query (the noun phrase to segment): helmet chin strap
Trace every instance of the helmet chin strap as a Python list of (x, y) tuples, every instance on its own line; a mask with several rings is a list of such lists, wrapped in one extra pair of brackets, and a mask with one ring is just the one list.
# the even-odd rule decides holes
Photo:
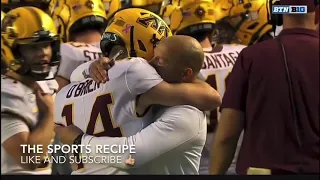
[[(46, 78), (50, 75), (50, 72), (52, 72), (52, 68), (55, 67), (50, 65), (50, 70), (46, 71), (40, 71), (34, 70), (29, 67), (23, 66), (19, 69), (17, 74), (24, 77), (29, 77), (36, 81), (45, 80), (50, 80)], [(52, 79), (55, 77), (53, 75), (52, 78), (49, 79)]]
[(135, 50), (134, 43), (134, 26), (131, 26), (130, 29), (130, 52), (129, 53), (130, 57), (137, 57), (137, 54)]
[(157, 37), (156, 39), (156, 34), (153, 34), (151, 41), (151, 44), (152, 42), (154, 49), (156, 47), (158, 42), (160, 42), (160, 41)]
[(30, 75), (34, 77), (37, 81), (40, 80), (47, 80), (46, 78), (50, 75), (50, 71), (44, 72), (46, 71), (38, 71), (30, 70)]

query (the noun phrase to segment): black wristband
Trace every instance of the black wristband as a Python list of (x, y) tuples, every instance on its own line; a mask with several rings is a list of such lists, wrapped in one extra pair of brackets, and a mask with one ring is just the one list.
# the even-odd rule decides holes
[(84, 133), (81, 133), (81, 134), (77, 136), (73, 142), (73, 144), (77, 145), (81, 145), (82, 139), (82, 135), (83, 137)]
[(75, 157), (80, 158), (79, 153), (80, 155), (81, 148), (82, 147), (78, 145), (81, 145), (82, 137), (84, 134), (85, 133), (81, 133), (81, 134), (77, 136), (75, 140), (73, 142), (74, 145), (77, 145), (77, 149), (76, 152), (73, 153)]

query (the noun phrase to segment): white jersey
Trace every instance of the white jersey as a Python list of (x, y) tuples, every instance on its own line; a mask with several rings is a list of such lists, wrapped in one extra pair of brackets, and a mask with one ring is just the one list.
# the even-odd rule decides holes
[[(226, 81), (241, 50), (247, 46), (235, 44), (237, 45), (231, 45), (227, 44), (225, 45), (217, 45), (216, 47), (212, 48), (204, 48), (205, 56), (204, 63), (201, 70), (200, 69), (199, 77), (204, 80), (219, 92), (220, 96), (223, 97), (225, 90), (226, 85)], [(217, 110), (215, 114), (210, 114), (210, 119), (214, 118), (218, 119), (220, 115)]]
[[(142, 118), (137, 117), (135, 111), (135, 100), (137, 96), (147, 91), (158, 84), (163, 81), (154, 68), (149, 65), (147, 61), (141, 58), (133, 58), (129, 60), (125, 59), (121, 61), (117, 61), (113, 68), (108, 71), (109, 81), (105, 84), (98, 84), (89, 78), (79, 82), (73, 82), (61, 89), (57, 94), (55, 104), (55, 120), (57, 124), (68, 125), (72, 124), (77, 126), (84, 132), (91, 135), (100, 136), (118, 137), (134, 135), (146, 126), (151, 123), (151, 113), (148, 113)], [(125, 174), (126, 172), (116, 168), (103, 166), (96, 164), (84, 164), (84, 169), (73, 172), (73, 174), (94, 174), (98, 172), (104, 174)]]
[[(204, 63), (201, 70), (200, 69), (199, 78), (202, 79), (212, 86), (213, 88), (217, 90), (222, 98), (224, 94), (226, 89), (226, 82), (228, 77), (239, 54), (246, 46), (238, 44), (224, 44), (222, 45), (217, 45), (212, 48), (204, 48), (205, 56)], [(208, 123), (208, 133), (206, 145), (202, 153), (201, 165), (200, 170), (200, 174), (209, 174), (209, 168), (208, 170), (209, 165), (210, 155), (212, 144), (212, 139), (213, 137), (212, 132), (214, 132), (216, 126), (220, 115), (218, 108), (214, 110), (206, 113), (208, 117), (207, 119)]]
[(88, 61), (94, 60), (99, 58), (103, 56), (102, 52), (101, 51), (100, 46), (93, 45), (77, 42), (67, 42), (69, 43), (64, 43), (60, 45), (60, 50), (61, 58), (60, 65), (57, 76), (58, 75), (68, 80), (70, 79), (70, 76), (73, 71), (74, 70), (80, 65)]
[[(36, 125), (38, 121), (38, 109), (36, 103), (36, 99), (35, 95), (31, 89), (19, 82), (5, 76), (1, 76), (1, 145), (8, 139), (18, 133), (23, 132), (30, 132)], [(51, 174), (51, 165), (48, 165), (43, 168), (32, 171), (26, 171), (7, 153), (5, 149), (1, 146), (1, 174)], [(43, 81), (41, 87), (48, 88)], [(52, 80), (49, 84), (55, 84)], [(48, 89), (56, 88), (56, 86)]]
[(193, 175), (198, 174), (201, 154), (206, 140), (206, 119), (203, 112), (194, 107), (186, 105), (179, 105), (181, 106), (165, 107), (159, 107), (155, 118), (155, 122), (145, 128), (141, 132), (129, 137), (116, 138), (106, 137), (95, 137), (88, 135), (84, 135), (82, 139), (82, 145), (90, 145), (90, 147), (94, 148), (102, 144), (111, 146), (112, 145), (122, 146), (126, 145), (135, 147), (135, 151), (130, 153), (135, 162), (133, 165), (127, 165), (126, 162), (130, 154), (129, 150), (124, 152), (125, 153), (113, 154), (100, 152), (95, 149), (92, 149), (91, 153), (85, 154), (87, 156), (99, 156), (103, 157), (120, 156), (121, 162), (111, 163), (113, 162), (106, 162), (105, 166), (111, 166), (126, 170), (127, 170), (132, 174), (149, 174), (172, 175)]

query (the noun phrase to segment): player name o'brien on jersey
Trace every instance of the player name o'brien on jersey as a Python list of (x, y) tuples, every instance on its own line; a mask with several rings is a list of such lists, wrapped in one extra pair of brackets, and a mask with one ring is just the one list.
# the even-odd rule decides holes
[(203, 64), (202, 69), (223, 68), (228, 67), (232, 67), (234, 64), (240, 52), (236, 51), (235, 52), (223, 53), (205, 53), (205, 59)]
[(89, 79), (84, 82), (79, 83), (72, 86), (71, 87), (68, 91), (66, 98), (77, 97), (87, 94), (100, 88), (100, 83), (97, 83), (91, 79)]

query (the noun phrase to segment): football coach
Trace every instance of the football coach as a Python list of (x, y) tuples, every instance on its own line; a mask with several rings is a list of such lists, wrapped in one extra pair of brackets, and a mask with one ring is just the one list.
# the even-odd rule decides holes
[(316, 30), (314, 12), (318, 2), (311, 0), (280, 0), (279, 5), (307, 5), (307, 14), (288, 14), (278, 15), (272, 14), (272, 7), (269, 7), (269, 15), (273, 25), (283, 24), (283, 30), (275, 39), (264, 41), (246, 48), (240, 53), (231, 73), (221, 107), (222, 112), (212, 150), (210, 174), (224, 174), (230, 165), (233, 158), (240, 133), (244, 130), (243, 143), (238, 158), (236, 170), (237, 174), (246, 174), (251, 170), (263, 170), (264, 174), (308, 174), (319, 173), (319, 100), (319, 34)]

